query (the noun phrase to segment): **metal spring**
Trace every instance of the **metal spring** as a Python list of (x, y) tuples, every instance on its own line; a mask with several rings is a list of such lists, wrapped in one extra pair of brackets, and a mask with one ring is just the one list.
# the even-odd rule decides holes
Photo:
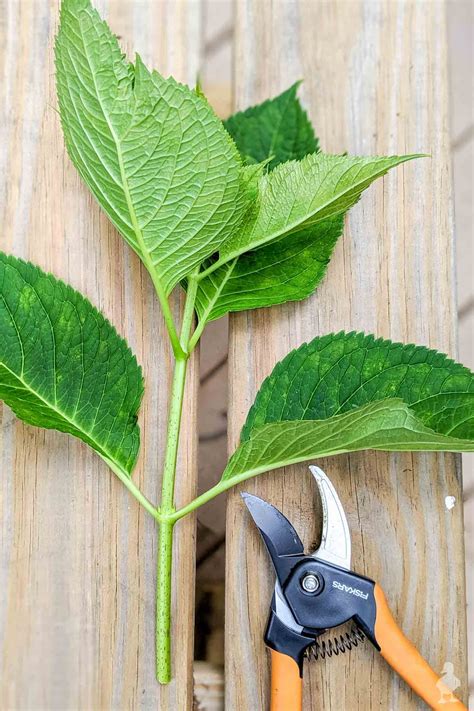
[(349, 631), (339, 635), (331, 639), (316, 640), (314, 644), (309, 647), (306, 653), (307, 658), (312, 661), (328, 658), (342, 654), (356, 647), (367, 638), (360, 629), (353, 627)]

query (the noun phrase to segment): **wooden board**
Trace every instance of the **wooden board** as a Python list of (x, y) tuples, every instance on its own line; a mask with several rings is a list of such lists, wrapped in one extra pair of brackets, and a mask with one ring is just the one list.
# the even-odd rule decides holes
[[(432, 157), (403, 166), (373, 186), (352, 211), (323, 285), (309, 301), (234, 316), (230, 328), (230, 450), (235, 447), (246, 413), (263, 378), (290, 349), (315, 336), (340, 329), (361, 329), (404, 341), (417, 341), (455, 355), (453, 248), (446, 69), (445, 8), (442, 2), (383, 1), (281, 2), (241, 0), (237, 3), (235, 78), (238, 109), (278, 93), (300, 77), (305, 79), (301, 92), (326, 151), (359, 154), (430, 152)], [(353, 544), (353, 568), (380, 581), (403, 628), (438, 672), (448, 660), (462, 682), (461, 695), (466, 695), (466, 655), (462, 499), (459, 460), (453, 455), (363, 453), (320, 461), (338, 489), (349, 518)], [(269, 659), (262, 642), (273, 578), (267, 555), (236, 491), (229, 496), (227, 519), (226, 687), (227, 708), (268, 709)], [(337, 658), (311, 664), (305, 671), (304, 709), (407, 709), (425, 708), (367, 643), (363, 648)], [(320, 526), (315, 488), (304, 464), (265, 476), (244, 486), (278, 505), (292, 521), (308, 546), (314, 545)], [(456, 496), (454, 509), (446, 509), (445, 496)]]
[[(87, 446), (61, 434), (25, 427), (5, 408), (0, 416), (1, 519), (0, 648), (0, 708), (5, 709), (189, 709), (192, 704), (194, 521), (190, 517), (176, 527), (175, 589), (183, 592), (173, 601), (175, 681), (162, 692), (154, 679), (154, 599), (156, 535), (154, 523)], [(4, 76), (1, 88), (1, 249), (32, 260), (85, 292), (127, 339), (145, 370), (146, 394), (140, 418), (143, 448), (134, 478), (153, 501), (158, 499), (165, 423), (172, 364), (160, 312), (147, 273), (98, 208), (66, 156), (56, 110), (52, 48), (59, 3), (44, 0), (2, 0), (0, 30)], [(197, 75), (200, 47), (200, 1), (114, 0), (95, 4), (107, 13), (115, 33), (163, 72), (193, 84)], [(196, 376), (192, 364), (184, 426), (177, 499), (183, 504), (193, 497), (196, 467), (195, 418)]]

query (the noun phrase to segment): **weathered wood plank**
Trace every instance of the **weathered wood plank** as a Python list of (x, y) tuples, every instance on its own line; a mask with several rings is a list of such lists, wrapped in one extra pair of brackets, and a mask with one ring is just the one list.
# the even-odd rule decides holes
[[(302, 93), (326, 151), (385, 154), (417, 151), (430, 152), (433, 157), (405, 166), (375, 185), (352, 212), (324, 283), (310, 301), (236, 316), (231, 319), (230, 350), (230, 449), (235, 447), (243, 421), (259, 385), (278, 359), (306, 339), (339, 329), (361, 329), (397, 339), (424, 343), (455, 355), (455, 320), (453, 292), (453, 242), (448, 139), (445, 22), (444, 3), (397, 0), (336, 2), (241, 0), (237, 3), (235, 80), (237, 107), (241, 108), (272, 95), (303, 76)], [(456, 456), (365, 453), (321, 462), (338, 488), (353, 530), (353, 568), (378, 580), (386, 591), (399, 622), (437, 671), (447, 660), (452, 662), (466, 694), (465, 613), (461, 479)], [(267, 556), (236, 491), (229, 496), (227, 523), (226, 688), (228, 708), (268, 708), (269, 666), (262, 639), (273, 578)], [(367, 643), (362, 649), (306, 668), (304, 709), (411, 709), (424, 707)], [(313, 522), (314, 488), (305, 466), (294, 466), (244, 486), (275, 503), (292, 519), (307, 545), (314, 543), (318, 526)], [(456, 506), (448, 512), (444, 503), (446, 495), (456, 496)]]
[[(87, 447), (63, 435), (22, 426), (6, 408), (0, 418), (1, 516), (0, 657), (0, 708), (33, 709), (192, 708), (194, 524), (192, 517), (176, 526), (175, 590), (183, 593), (173, 601), (175, 681), (161, 692), (154, 678), (154, 599), (156, 536), (155, 525)], [(160, 313), (147, 273), (98, 208), (67, 158), (56, 111), (52, 48), (59, 3), (3, 0), (0, 26), (4, 80), (2, 84), (1, 202), (2, 220), (1, 249), (29, 259), (50, 270), (87, 294), (127, 339), (145, 369), (146, 394), (141, 417), (143, 450), (134, 477), (150, 498), (157, 501), (172, 362)], [(193, 83), (197, 75), (200, 47), (200, 0), (163, 1), (104, 0), (96, 5), (107, 14), (114, 31), (164, 73)], [(182, 504), (194, 496), (196, 464), (195, 420), (196, 368), (192, 363), (180, 459), (181, 476), (176, 495)], [(174, 307), (177, 315), (181, 303), (176, 299)]]

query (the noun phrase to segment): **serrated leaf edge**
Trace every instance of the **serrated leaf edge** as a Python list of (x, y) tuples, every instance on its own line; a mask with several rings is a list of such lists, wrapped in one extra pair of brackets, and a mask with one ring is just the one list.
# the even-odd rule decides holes
[[(0, 259), (6, 261), (11, 267), (15, 268), (18, 262), (28, 267), (33, 269), (51, 281), (61, 284), (65, 289), (66, 293), (79, 298), (87, 302), (93, 314), (103, 320), (104, 324), (114, 333), (127, 354), (135, 364), (140, 375), (141, 381), (141, 390), (137, 402), (137, 412), (138, 412), (144, 393), (144, 380), (142, 368), (138, 362), (135, 355), (125, 339), (117, 331), (115, 327), (103, 313), (94, 306), (86, 296), (66, 282), (60, 279), (48, 271), (44, 270), (35, 264), (22, 258), (7, 254), (0, 250)], [(132, 473), (125, 469), (112, 457), (88, 433), (81, 430), (67, 415), (57, 408), (57, 401), (54, 405), (50, 402), (46, 400), (18, 375), (12, 371), (0, 360), (0, 366), (12, 374), (15, 379), (19, 381), (22, 385), (49, 408), (69, 424), (72, 428), (86, 436), (89, 441), (95, 445), (93, 448), (110, 466), (110, 461), (124, 473), (129, 479)]]

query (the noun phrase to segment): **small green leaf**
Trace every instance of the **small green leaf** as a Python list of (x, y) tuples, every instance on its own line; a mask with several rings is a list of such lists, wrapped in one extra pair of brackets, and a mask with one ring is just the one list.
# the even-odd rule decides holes
[(344, 213), (359, 200), (362, 192), (376, 179), (387, 173), (389, 169), (419, 156), (414, 155), (385, 157), (352, 157), (319, 153), (310, 155), (300, 161), (292, 161), (279, 165), (270, 173), (263, 176), (259, 184), (259, 208), (256, 217), (249, 221), (236, 233), (224, 242), (220, 249), (219, 262), (229, 261), (242, 254), (327, 219)]
[(127, 345), (110, 324), (82, 295), (37, 267), (0, 252), (0, 396), (18, 417), (29, 424), (72, 434), (87, 443), (103, 457), (113, 462), (125, 473), (130, 474), (137, 459), (140, 438), (137, 415), (143, 392), (143, 382), (141, 370)]
[(364, 449), (474, 451), (474, 375), (468, 369), (437, 352), (420, 346), (400, 344), (359, 333), (340, 333), (317, 338), (293, 351), (278, 364), (263, 384), (250, 411), (242, 432), (241, 444), (231, 459), (223, 475), (223, 480), (234, 476), (243, 479), (266, 470), (314, 458)]
[(196, 308), (201, 322), (212, 320), (228, 312), (280, 304), (290, 300), (300, 300), (312, 293), (324, 275), (336, 242), (342, 231), (342, 217), (346, 210), (358, 200), (362, 191), (374, 180), (387, 172), (391, 168), (416, 156), (384, 158), (353, 158), (320, 154), (307, 156), (303, 161), (282, 164), (271, 173), (260, 178), (258, 185), (258, 194), (247, 214), (240, 232), (225, 242), (218, 257), (205, 263), (198, 289)]
[(248, 252), (211, 273), (199, 283), (196, 302), (196, 308), (200, 321), (208, 321), (219, 318), (226, 313), (269, 306), (306, 298), (313, 292), (325, 274), (335, 245), (343, 229), (343, 217), (339, 216), (320, 223), (284, 239), (257, 250)]
[(308, 154), (317, 152), (319, 148), (312, 126), (296, 95), (300, 82), (297, 82), (283, 93), (258, 105), (246, 109), (233, 115), (223, 123), (234, 140), (243, 159), (248, 163), (257, 163), (270, 159), (269, 170), (273, 169), (280, 163), (295, 159), (302, 159)]
[(169, 293), (178, 282), (218, 248), (240, 223), (247, 206), (241, 179), (241, 160), (237, 150), (221, 122), (201, 94), (147, 69), (138, 56), (134, 65), (129, 63), (121, 51), (117, 40), (87, 0), (62, 0), (60, 27), (55, 46), (57, 86), (60, 113), (67, 148), (72, 161), (100, 204), (119, 231), (160, 281), (164, 292)]

